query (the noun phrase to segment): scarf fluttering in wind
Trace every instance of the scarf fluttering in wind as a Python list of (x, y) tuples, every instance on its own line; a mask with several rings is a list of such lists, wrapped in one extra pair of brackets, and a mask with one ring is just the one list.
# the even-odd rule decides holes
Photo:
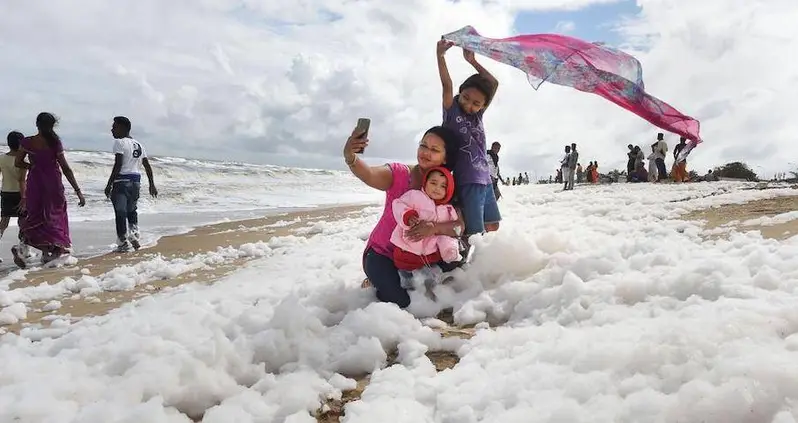
[(544, 82), (571, 87), (581, 91), (596, 94), (632, 112), (658, 127), (686, 138), (690, 141), (687, 151), (701, 142), (699, 132), (700, 124), (696, 119), (685, 115), (666, 103), (646, 93), (642, 76), (642, 68), (638, 60), (628, 54), (598, 43), (591, 43), (567, 36), (551, 34), (522, 35), (500, 39), (493, 39), (481, 36), (473, 27), (468, 26), (442, 37), (458, 46), (519, 69), (526, 73), (529, 81), (536, 90)]

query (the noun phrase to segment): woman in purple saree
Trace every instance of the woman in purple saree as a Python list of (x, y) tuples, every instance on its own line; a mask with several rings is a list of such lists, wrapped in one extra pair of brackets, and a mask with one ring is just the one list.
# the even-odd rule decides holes
[[(46, 263), (69, 252), (71, 248), (66, 198), (62, 181), (62, 172), (77, 194), (81, 208), (85, 203), (85, 199), (66, 160), (61, 141), (54, 128), (58, 120), (50, 113), (42, 113), (37, 116), (36, 123), (38, 134), (24, 139), (21, 143), (21, 154), (16, 157), (16, 166), (28, 170), (21, 172), (21, 208), (25, 209), (19, 222), (20, 230), (24, 243), (42, 251), (42, 262)], [(15, 246), (12, 251), (16, 265), (22, 268), (26, 267), (25, 261), (19, 253), (19, 249)], [(30, 164), (24, 161), (26, 156), (30, 156)]]

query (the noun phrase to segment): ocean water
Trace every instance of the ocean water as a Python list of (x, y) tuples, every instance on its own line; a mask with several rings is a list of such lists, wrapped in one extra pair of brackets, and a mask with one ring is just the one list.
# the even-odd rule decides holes
[[(139, 203), (139, 217), (143, 244), (152, 244), (161, 236), (185, 232), (197, 226), (228, 220), (239, 220), (299, 209), (348, 204), (374, 203), (382, 199), (380, 193), (365, 186), (350, 174), (342, 171), (294, 168), (233, 162), (209, 161), (172, 157), (152, 157), (151, 162), (159, 195), (155, 200), (148, 195), (146, 176), (142, 182), (142, 194)], [(104, 191), (113, 163), (113, 154), (103, 152), (68, 151), (67, 158), (86, 197), (87, 205), (82, 208), (77, 207), (77, 198), (65, 179), (74, 255), (83, 257), (100, 254), (112, 250), (115, 244), (115, 233), (111, 203), (105, 198)], [(0, 257), (5, 261), (1, 266), (6, 267), (10, 261), (10, 248), (14, 244), (17, 230), (14, 222), (0, 242)]]

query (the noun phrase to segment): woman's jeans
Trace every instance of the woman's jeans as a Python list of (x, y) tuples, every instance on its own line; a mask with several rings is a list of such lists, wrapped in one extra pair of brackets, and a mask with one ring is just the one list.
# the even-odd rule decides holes
[[(371, 284), (376, 290), (377, 299), (382, 302), (388, 302), (396, 304), (401, 308), (406, 308), (410, 303), (410, 297), (407, 290), (403, 288), (400, 276), (399, 271), (394, 264), (393, 259), (377, 253), (370, 247), (364, 255), (364, 270)], [(458, 267), (459, 263), (444, 263), (442, 262), (437, 264), (443, 272), (448, 272)]]
[(370, 247), (364, 256), (364, 270), (371, 284), (376, 290), (377, 299), (382, 302), (390, 302), (396, 304), (401, 308), (406, 308), (410, 303), (410, 298), (408, 292), (401, 286), (401, 282), (398, 270), (394, 264), (393, 259), (377, 253)]

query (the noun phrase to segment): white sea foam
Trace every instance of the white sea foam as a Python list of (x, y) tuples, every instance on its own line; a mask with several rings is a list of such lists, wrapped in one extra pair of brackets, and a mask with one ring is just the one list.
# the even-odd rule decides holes
[[(681, 212), (707, 207), (795, 193), (790, 190), (742, 191), (740, 184), (719, 184), (578, 186), (575, 191), (557, 192), (554, 186), (525, 186), (505, 189), (502, 230), (473, 241), (477, 251), (472, 265), (450, 285), (436, 288), (441, 307), (452, 306), (456, 323), (478, 325), (474, 339), (443, 341), (429, 326), (442, 327), (440, 320), (418, 318), (392, 305), (375, 303), (373, 291), (360, 289), (363, 240), (379, 217), (379, 207), (316, 227), (308, 239), (289, 236), (271, 244), (264, 257), (213, 285), (188, 285), (126, 305), (108, 315), (71, 324), (52, 302), (52, 329), (29, 328), (20, 335), (5, 334), (0, 341), (0, 397), (0, 421), (49, 422), (188, 422), (203, 415), (202, 422), (314, 422), (310, 414), (327, 398), (340, 398), (341, 391), (355, 386), (351, 376), (374, 371), (361, 399), (346, 405), (344, 422), (773, 422), (795, 422), (798, 372), (798, 261), (798, 236), (783, 240), (766, 239), (748, 227), (730, 228), (726, 237), (706, 237), (700, 223), (677, 220)], [(452, 369), (438, 373), (424, 354), (427, 350), (454, 350), (462, 360)], [(4, 320), (21, 319), (28, 311), (24, 304), (14, 302), (2, 311)], [(415, 293), (412, 311), (423, 317), (436, 310)], [(385, 368), (388, 352), (398, 350), (397, 363)], [(124, 285), (122, 272), (107, 280)]]

